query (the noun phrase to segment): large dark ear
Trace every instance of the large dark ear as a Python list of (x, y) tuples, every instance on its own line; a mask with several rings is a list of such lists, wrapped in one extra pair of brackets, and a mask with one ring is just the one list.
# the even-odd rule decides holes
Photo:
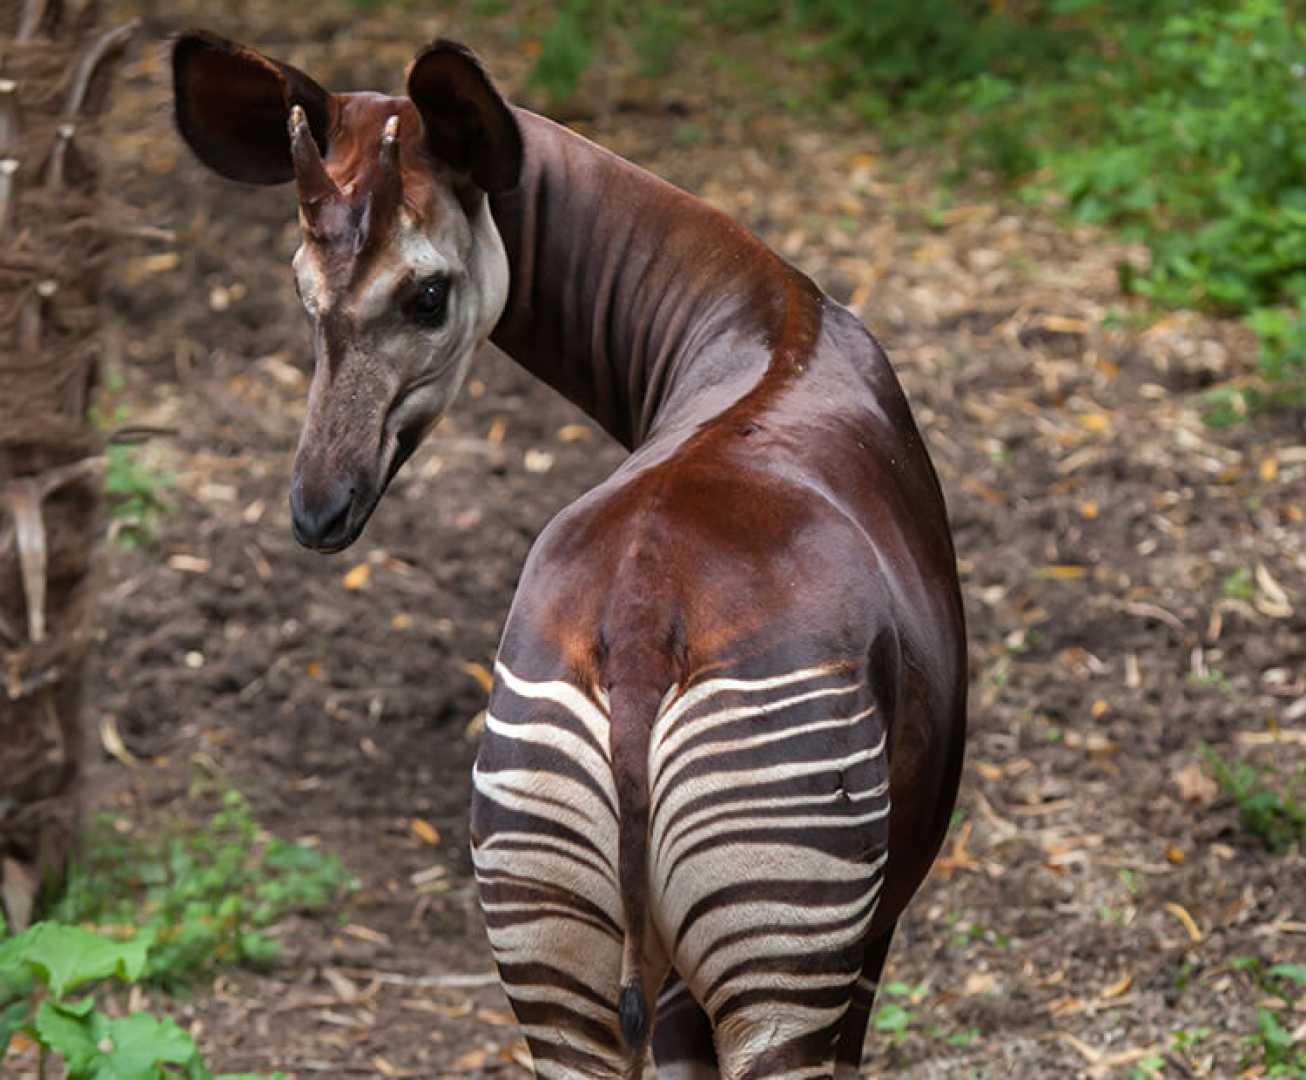
[(428, 148), (433, 156), (469, 176), (483, 191), (502, 192), (517, 186), (522, 164), (522, 136), (511, 110), (492, 83), (472, 51), (457, 43), (439, 40), (419, 54), (409, 69), (407, 91), (423, 118)]
[(290, 181), (294, 176), (287, 125), (290, 108), (299, 104), (304, 110), (315, 141), (325, 157), (332, 118), (332, 96), (306, 74), (248, 48), (206, 32), (192, 30), (177, 38), (172, 53), (177, 125), (182, 136), (203, 163), (224, 177), (249, 183), (274, 184)]

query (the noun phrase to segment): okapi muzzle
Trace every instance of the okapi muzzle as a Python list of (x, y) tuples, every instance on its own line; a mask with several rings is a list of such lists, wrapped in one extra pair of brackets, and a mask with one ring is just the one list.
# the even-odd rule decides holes
[(509, 283), (506, 252), (487, 205), (486, 192), (515, 184), (521, 156), (516, 127), (501, 116), (507, 108), (469, 52), (451, 43), (438, 43), (419, 55), (410, 69), (407, 98), (368, 93), (330, 94), (301, 71), (213, 35), (198, 33), (181, 37), (173, 53), (179, 129), (201, 160), (223, 176), (260, 184), (296, 182), (302, 243), (294, 258), (295, 283), (312, 328), (315, 373), (289, 487), (294, 536), (306, 548), (337, 553), (357, 540), (387, 486), (458, 392), (472, 357), (497, 323), (506, 303)]

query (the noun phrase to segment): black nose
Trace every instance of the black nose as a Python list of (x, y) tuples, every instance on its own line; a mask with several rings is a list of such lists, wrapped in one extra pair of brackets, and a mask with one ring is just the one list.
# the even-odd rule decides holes
[(354, 488), (346, 482), (336, 484), (325, 492), (306, 498), (303, 486), (296, 477), (291, 483), (290, 504), (294, 537), (301, 545), (319, 551), (338, 551), (351, 542), (349, 517), (354, 497)]

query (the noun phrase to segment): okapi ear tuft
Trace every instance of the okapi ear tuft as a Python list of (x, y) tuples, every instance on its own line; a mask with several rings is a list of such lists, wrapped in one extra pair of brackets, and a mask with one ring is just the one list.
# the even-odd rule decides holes
[(279, 184), (295, 177), (286, 122), (291, 108), (298, 104), (304, 109), (313, 137), (325, 157), (333, 110), (332, 96), (306, 74), (246, 47), (203, 31), (190, 31), (177, 38), (172, 53), (177, 125), (180, 133), (202, 163), (226, 178), (254, 184)]
[(502, 192), (518, 185), (523, 155), (521, 132), (510, 108), (494, 86), (475, 55), (461, 44), (440, 39), (419, 54), (409, 69), (407, 91), (422, 116), (428, 149), (435, 158), (470, 176), (475, 184), (486, 192)]

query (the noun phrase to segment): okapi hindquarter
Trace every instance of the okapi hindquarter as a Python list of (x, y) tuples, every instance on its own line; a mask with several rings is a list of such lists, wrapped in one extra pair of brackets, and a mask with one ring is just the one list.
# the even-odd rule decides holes
[(304, 73), (208, 34), (181, 37), (173, 54), (180, 130), (202, 161), (225, 175), (253, 183), (297, 182), (304, 239), (294, 264), (317, 359), (291, 485), (292, 518), (301, 543), (331, 553), (356, 541), (391, 480), (453, 399), (478, 347), (488, 339), (583, 408), (633, 453), (611, 477), (557, 516), (532, 547), (502, 639), (473, 785), (473, 857), (491, 946), (539, 1076), (638, 1077), (648, 1044), (664, 1077), (854, 1076), (892, 930), (941, 845), (957, 791), (965, 723), (965, 637), (951, 540), (939, 484), (885, 354), (859, 321), (727, 216), (563, 127), (505, 102), (466, 48), (439, 41), (413, 61), (406, 96), (329, 93)]

